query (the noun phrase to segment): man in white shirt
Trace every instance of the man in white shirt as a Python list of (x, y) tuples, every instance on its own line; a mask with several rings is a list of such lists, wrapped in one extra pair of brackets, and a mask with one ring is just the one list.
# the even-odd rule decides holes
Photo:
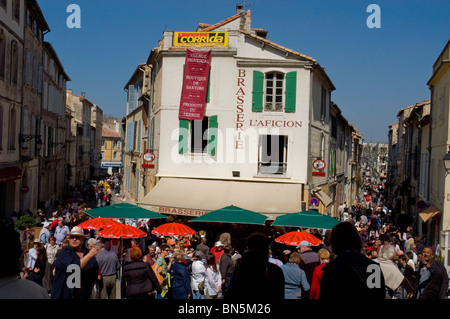
[(57, 245), (61, 245), (62, 242), (65, 238), (68, 233), (70, 233), (70, 230), (68, 226), (64, 224), (63, 218), (61, 217), (59, 218), (58, 219), (58, 225), (56, 226), (54, 235), (56, 239), (56, 243)]

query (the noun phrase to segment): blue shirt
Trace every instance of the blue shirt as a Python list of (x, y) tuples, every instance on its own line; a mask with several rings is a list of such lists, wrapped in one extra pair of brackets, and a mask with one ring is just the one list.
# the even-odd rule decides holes
[(296, 264), (290, 263), (289, 262), (281, 266), (285, 279), (285, 299), (301, 299), (301, 290), (300, 285), (303, 285), (304, 290), (306, 291), (310, 290), (310, 286), (308, 282), (306, 277), (306, 273)]

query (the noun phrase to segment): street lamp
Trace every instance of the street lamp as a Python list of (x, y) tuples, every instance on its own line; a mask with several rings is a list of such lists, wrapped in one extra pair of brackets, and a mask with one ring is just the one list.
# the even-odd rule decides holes
[(446, 168), (446, 174), (448, 174), (450, 170), (450, 147), (449, 150), (447, 154), (445, 154), (443, 159), (445, 170)]
[(43, 144), (41, 139), (40, 135), (33, 135), (23, 134), (19, 134), (20, 141), (23, 142), (27, 142), (34, 138), (36, 139), (35, 143), (36, 147), (36, 150), (39, 151), (41, 150)]

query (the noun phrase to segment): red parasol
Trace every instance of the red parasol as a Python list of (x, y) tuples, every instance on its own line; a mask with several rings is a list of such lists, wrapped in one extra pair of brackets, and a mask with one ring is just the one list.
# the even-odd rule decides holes
[(114, 225), (118, 224), (119, 223), (109, 218), (97, 217), (98, 218), (93, 218), (85, 221), (76, 226), (82, 227), (84, 229), (101, 229), (108, 228)]
[(275, 239), (276, 242), (292, 246), (298, 246), (302, 241), (306, 241), (310, 243), (312, 246), (316, 246), (322, 244), (322, 241), (316, 237), (311, 234), (299, 231), (294, 231), (283, 234)]
[(172, 222), (174, 223), (167, 223), (157, 227), (152, 230), (152, 234), (168, 236), (189, 236), (194, 234), (195, 230), (183, 224)]
[(117, 224), (108, 228), (102, 230), (97, 234), (101, 237), (106, 238), (139, 238), (146, 237), (147, 233), (135, 227), (129, 225), (118, 223)]

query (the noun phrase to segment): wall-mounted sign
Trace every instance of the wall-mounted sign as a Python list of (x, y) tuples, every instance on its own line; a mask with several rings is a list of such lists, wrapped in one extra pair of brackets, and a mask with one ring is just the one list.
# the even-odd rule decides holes
[(182, 87), (181, 98), (179, 110), (179, 119), (194, 120), (203, 120), (206, 100), (208, 80), (209, 76), (209, 70), (211, 58), (211, 50), (197, 50), (187, 49), (186, 53), (184, 75)]
[(219, 46), (223, 47), (228, 45), (228, 32), (174, 32), (174, 39), (173, 44), (174, 46), (191, 47), (204, 47)]
[(325, 161), (321, 160), (322, 159), (318, 159), (314, 161), (312, 165), (313, 165), (314, 169), (321, 171), (325, 169), (326, 165)]
[(153, 162), (155, 159), (155, 154), (152, 152), (147, 152), (143, 154), (143, 160), (147, 162)]
[(321, 171), (317, 172), (313, 171), (312, 174), (312, 176), (319, 177), (324, 177), (326, 176), (325, 172)]
[(310, 205), (313, 206), (318, 206), (319, 202), (317, 198), (313, 197), (310, 199)]

